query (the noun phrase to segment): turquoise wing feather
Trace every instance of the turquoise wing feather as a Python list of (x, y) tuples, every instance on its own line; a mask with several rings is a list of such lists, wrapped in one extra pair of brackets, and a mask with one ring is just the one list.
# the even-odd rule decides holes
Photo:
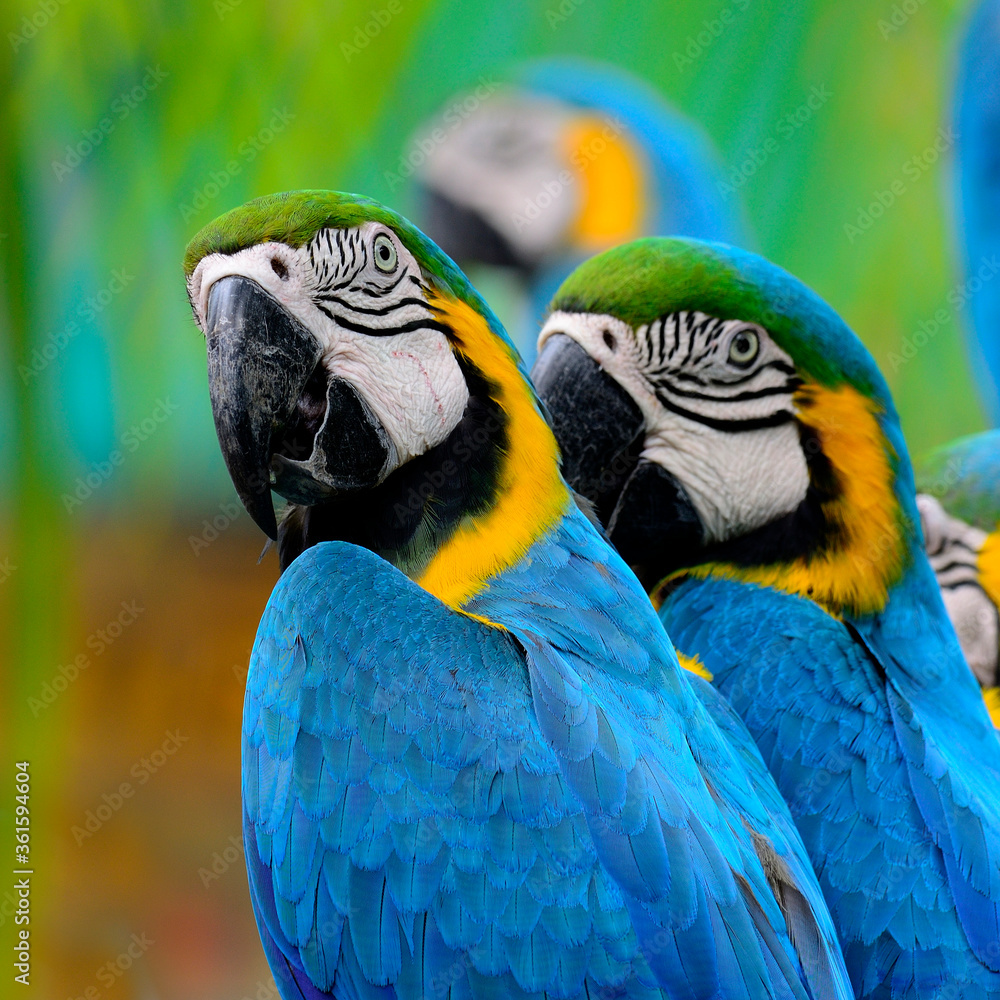
[[(902, 665), (928, 662), (927, 650), (906, 648), (931, 633), (916, 620), (894, 636), (834, 619), (810, 600), (719, 578), (684, 582), (666, 600), (660, 614), (681, 650), (700, 656), (720, 689), (747, 724), (792, 811), (813, 860), (840, 935), (847, 965), (859, 997), (925, 997), (954, 987), (962, 997), (1000, 996), (1000, 949), (996, 918), (1000, 847), (984, 831), (997, 828), (996, 797), (1000, 772), (992, 789), (973, 785), (963, 775), (962, 757), (979, 755), (979, 766), (997, 757), (997, 746), (974, 681), (951, 646), (943, 645), (937, 677), (932, 668), (918, 678)], [(980, 745), (962, 745), (974, 733)]]
[[(541, 626), (497, 628), (449, 609), (371, 552), (343, 543), (321, 543), (300, 556), (279, 580), (261, 622), (248, 680), (243, 747), (245, 837), (252, 898), (265, 949), (284, 996), (390, 998), (555, 996), (806, 997), (810, 994), (754, 839), (765, 837), (795, 879), (804, 853), (770, 817), (743, 768), (744, 746), (733, 752), (678, 671), (646, 655), (633, 660), (626, 636), (620, 676), (586, 665), (596, 637), (586, 631), (603, 618), (596, 641), (615, 642), (604, 611), (570, 615), (579, 596), (553, 588)], [(581, 559), (567, 547), (547, 546), (534, 572), (558, 569), (580, 581)], [(503, 604), (506, 579), (485, 603)], [(632, 597), (628, 589), (613, 586), (620, 605)], [(606, 566), (595, 577), (616, 580)]]

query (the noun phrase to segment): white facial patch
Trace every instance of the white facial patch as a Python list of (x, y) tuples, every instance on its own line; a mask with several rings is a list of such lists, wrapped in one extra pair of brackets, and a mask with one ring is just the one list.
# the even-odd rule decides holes
[[(577, 112), (563, 102), (534, 96), (526, 97), (515, 93), (495, 93), (458, 121), (457, 114), (442, 139), (439, 121), (414, 138), (414, 143), (430, 151), (420, 169), (421, 182), (465, 207), (473, 209), (528, 260), (539, 260), (559, 246), (579, 210), (580, 184), (573, 181), (564, 135)], [(461, 102), (454, 99), (444, 117), (445, 123)]]
[(468, 387), (447, 338), (425, 298), (426, 288), (420, 266), (391, 229), (374, 221), (350, 230), (321, 230), (309, 244), (297, 249), (278, 242), (261, 243), (230, 255), (212, 254), (202, 259), (188, 280), (188, 291), (199, 326), (205, 331), (210, 286), (222, 277), (240, 275), (255, 281), (316, 337), (322, 351), (322, 362), (331, 375), (344, 379), (357, 390), (386, 430), (396, 453), (383, 475), (443, 442), (462, 418), (469, 398)]
[(791, 399), (799, 383), (790, 357), (777, 346), (762, 327), (737, 320), (720, 320), (697, 312), (677, 313), (636, 329), (609, 315), (556, 312), (549, 317), (539, 337), (539, 351), (548, 337), (563, 332), (582, 346), (633, 398), (646, 420), (646, 437), (642, 457), (662, 466), (680, 482), (699, 515), (708, 541), (723, 541), (749, 532), (795, 510), (807, 495), (809, 475)]
[(1000, 626), (997, 609), (979, 583), (977, 558), (988, 535), (983, 531), (946, 513), (936, 498), (926, 494), (918, 494), (917, 500), (928, 558), (936, 576), (946, 610), (955, 630), (967, 662), (981, 684), (991, 686), (997, 684), (1000, 650)]

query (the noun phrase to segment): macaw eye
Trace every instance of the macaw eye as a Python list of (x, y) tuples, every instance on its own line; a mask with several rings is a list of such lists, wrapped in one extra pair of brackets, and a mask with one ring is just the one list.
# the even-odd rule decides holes
[(737, 332), (730, 342), (729, 351), (729, 362), (738, 367), (748, 367), (758, 355), (760, 343), (757, 333), (752, 330), (745, 329)]
[(391, 273), (396, 269), (398, 261), (397, 251), (389, 235), (382, 233), (375, 237), (373, 245), (373, 254), (376, 267), (382, 272)]

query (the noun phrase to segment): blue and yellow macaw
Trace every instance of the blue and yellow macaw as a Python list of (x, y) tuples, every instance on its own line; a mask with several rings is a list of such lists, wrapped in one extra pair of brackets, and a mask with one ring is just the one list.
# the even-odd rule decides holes
[[(531, 997), (792, 998), (851, 996), (828, 911), (793, 822), (745, 727), (711, 687), (682, 668), (640, 584), (576, 503), (559, 472), (556, 444), (515, 351), (487, 306), (448, 257), (403, 218), (364, 197), (314, 191), (264, 197), (227, 213), (196, 236), (186, 254), (187, 288), (198, 325), (207, 338), (211, 401), (222, 451), (240, 497), (260, 527), (279, 542), (284, 570), (266, 607), (251, 657), (243, 727), (244, 837), (252, 900), (265, 952), (283, 998), (419, 998)], [(278, 527), (270, 488), (294, 504)]]
[(616, 546), (647, 586), (677, 650), (697, 658), (749, 727), (796, 819), (831, 909), (858, 998), (1000, 997), (1000, 745), (949, 621), (923, 548), (910, 463), (888, 387), (867, 350), (831, 308), (790, 275), (750, 252), (693, 240), (648, 238), (605, 252), (579, 267), (558, 291), (541, 337), (533, 378), (553, 423), (570, 485), (591, 499)]
[(1000, 728), (1000, 540), (1000, 431), (995, 430), (965, 437), (935, 450), (916, 470), (918, 501), (927, 553), (941, 589), (942, 596), (966, 659), (983, 688), (984, 697), (995, 725)]
[(701, 127), (672, 108), (653, 88), (617, 67), (570, 57), (555, 57), (520, 65), (505, 82), (482, 81), (468, 93), (451, 100), (423, 126), (409, 147), (420, 189), (415, 215), (428, 233), (462, 266), (477, 266), (476, 279), (488, 282), (491, 302), (501, 303), (522, 356), (533, 358), (540, 323), (553, 293), (573, 268), (595, 252), (646, 234), (679, 234), (746, 244), (747, 234), (739, 196), (725, 183), (719, 156)]

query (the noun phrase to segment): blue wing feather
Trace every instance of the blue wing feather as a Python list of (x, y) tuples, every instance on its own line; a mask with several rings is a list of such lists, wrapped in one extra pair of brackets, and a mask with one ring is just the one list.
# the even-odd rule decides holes
[[(919, 602), (907, 609), (905, 592), (898, 596), (897, 612), (910, 612), (910, 627), (890, 629), (882, 621), (847, 627), (809, 600), (738, 582), (712, 578), (682, 583), (665, 602), (660, 612), (679, 649), (701, 657), (718, 687), (745, 720), (791, 809), (813, 861), (840, 935), (849, 970), (859, 995), (917, 998), (951, 984), (960, 984), (962, 998), (1000, 995), (997, 911), (1000, 846), (984, 831), (1000, 829), (996, 812), (1000, 773), (994, 767), (999, 748), (969, 671), (950, 668), (954, 640), (942, 631), (940, 654), (933, 657), (933, 622), (923, 626)], [(994, 788), (970, 787), (971, 774), (995, 774)], [(961, 766), (970, 755), (977, 758), (976, 769)], [(903, 986), (915, 969), (917, 978), (907, 991)], [(913, 668), (929, 660), (932, 666), (922, 673)]]
[[(248, 868), (255, 914), (281, 994), (413, 1000), (442, 997), (600, 996), (809, 996), (788, 929), (750, 830), (767, 835), (794, 877), (812, 878), (793, 829), (775, 829), (772, 804), (760, 801), (756, 785), (772, 785), (759, 758), (748, 773), (749, 736), (728, 718), (738, 749), (730, 744), (689, 687), (652, 612), (631, 575), (590, 568), (590, 558), (612, 555), (581, 517), (565, 544), (540, 553), (534, 570), (558, 578), (544, 595), (545, 612), (523, 606), (539, 583), (514, 578), (490, 588), (483, 616), (510, 624), (505, 632), (447, 608), (373, 553), (339, 542), (308, 549), (284, 574), (271, 597), (255, 645), (246, 694), (243, 785)], [(618, 636), (606, 609), (598, 626), (568, 613), (587, 584), (595, 586), (594, 604), (624, 615), (635, 600), (634, 629)]]

